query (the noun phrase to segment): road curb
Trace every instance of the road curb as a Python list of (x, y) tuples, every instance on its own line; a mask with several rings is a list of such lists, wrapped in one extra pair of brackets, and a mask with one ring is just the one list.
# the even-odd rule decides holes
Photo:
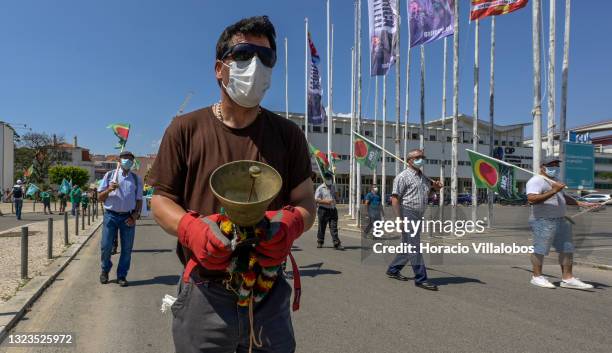
[(67, 249), (44, 270), (42, 275), (31, 278), (26, 285), (22, 288), (10, 299), (7, 302), (0, 304), (0, 313), (6, 312), (12, 314), (4, 316), (0, 320), (0, 345), (4, 340), (8, 333), (18, 322), (35, 302), (63, 271), (76, 256), (82, 248), (98, 230), (102, 224), (102, 219), (96, 224), (94, 224), (88, 234), (84, 235)]
[(584, 266), (604, 270), (612, 271), (612, 267), (611, 265), (607, 265), (590, 262), (586, 261), (575, 260), (572, 262), (576, 265)]

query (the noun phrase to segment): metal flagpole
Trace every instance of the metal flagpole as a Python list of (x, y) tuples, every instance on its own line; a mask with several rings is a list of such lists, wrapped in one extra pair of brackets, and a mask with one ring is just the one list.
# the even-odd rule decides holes
[(550, 3), (549, 32), (549, 47), (548, 70), (548, 81), (547, 79), (548, 87), (547, 89), (548, 93), (548, 104), (547, 135), (547, 155), (550, 156), (554, 155), (554, 139), (555, 117), (555, 66), (556, 34), (556, 0), (551, 0)]
[(457, 193), (457, 186), (458, 182), (457, 177), (458, 153), (458, 125), (459, 103), (458, 97), (459, 93), (459, 1), (454, 1), (454, 36), (453, 40), (454, 44), (453, 65), (453, 108), (452, 131), (452, 142), (451, 165), (451, 219), (454, 223), (456, 219)]
[(533, 162), (532, 169), (537, 174), (540, 168), (541, 156), (541, 120), (542, 116), (541, 107), (541, 56), (540, 52), (541, 48), (541, 24), (540, 22), (541, 0), (533, 0), (532, 29), (533, 53), (533, 81), (534, 89), (533, 108), (532, 112), (533, 118)]
[[(489, 95), (489, 155), (493, 157), (494, 139), (494, 75), (495, 53), (495, 26), (496, 18), (494, 15), (491, 19), (491, 37), (490, 60), (490, 72)], [(487, 189), (488, 201), (487, 227), (490, 228), (493, 223), (493, 201), (494, 195), (493, 191)]]
[(424, 45), (421, 45), (420, 52), (420, 97), (420, 137), (419, 148), (424, 150), (424, 145), (425, 123), (425, 49)]
[[(447, 98), (446, 94), (447, 90), (447, 64), (448, 60), (447, 41), (448, 36), (444, 38), (443, 65), (443, 80), (442, 103), (442, 141), (441, 148), (440, 173), (440, 180), (443, 184), (445, 181), (445, 161), (446, 163), (445, 149), (447, 141), (446, 136), (446, 129), (445, 124), (447, 112)], [(446, 188), (441, 188), (439, 192), (439, 219), (442, 220), (444, 219), (444, 206), (445, 194), (444, 189)]]
[[(378, 142), (378, 128), (377, 130), (378, 124), (378, 93), (379, 89), (378, 76), (375, 76), (375, 89), (374, 110), (374, 140), (377, 144)], [(373, 171), (373, 185), (377, 185), (378, 180), (377, 179), (378, 164), (375, 169)]]
[(327, 53), (326, 51), (327, 59), (327, 101), (328, 107), (327, 114), (328, 118), (327, 151), (328, 158), (331, 158), (332, 146), (332, 140), (333, 118), (333, 113), (331, 110), (331, 103), (330, 76), (331, 66), (330, 37), (330, 4), (329, 0), (327, 0), (326, 3), (327, 21), (326, 19), (327, 47)]
[(284, 41), (285, 45), (285, 100), (286, 118), (289, 119), (289, 110), (288, 103), (289, 105), (288, 90), (288, 40), (286, 36)]
[(410, 100), (409, 101), (410, 85), (410, 55), (411, 51), (410, 46), (410, 30), (408, 27), (408, 45), (406, 63), (406, 85), (405, 106), (404, 129), (403, 157), (407, 159), (407, 146), (409, 126), (409, 118), (410, 108), (409, 104)]
[[(357, 131), (361, 133), (362, 115), (362, 80), (361, 73), (362, 67), (361, 63), (362, 59), (361, 52), (361, 15), (362, 11), (361, 4), (361, 0), (357, 0), (357, 36), (356, 40), (357, 52), (356, 58), (357, 62), (356, 68), (357, 72), (357, 99), (356, 103), (357, 111), (356, 117), (357, 121)], [(361, 175), (361, 164), (357, 163), (356, 168), (357, 181), (356, 183), (357, 189), (355, 201), (356, 201), (357, 213), (357, 224), (360, 225), (361, 217), (361, 182), (362, 184)]]
[[(566, 0), (565, 15), (564, 44), (563, 53), (562, 76), (562, 92), (561, 101), (560, 124), (560, 143), (559, 147), (560, 153), (560, 158), (562, 162), (562, 165), (565, 165), (565, 147), (563, 143), (565, 139), (566, 131), (567, 103), (568, 85), (569, 57), (570, 33), (570, 22), (571, 0)], [(565, 183), (565, 175), (564, 168), (561, 168), (561, 173), (560, 180)]]
[(308, 18), (304, 18), (305, 28), (305, 57), (304, 66), (305, 84), (304, 109), (305, 107), (304, 114), (304, 133), (307, 141), (308, 139), (308, 130), (309, 126), (308, 121), (308, 90), (309, 82), (308, 61), (309, 63), (308, 54), (309, 50), (308, 37)]
[[(386, 135), (387, 105), (387, 92), (386, 88), (387, 84), (387, 76), (385, 73), (383, 80), (383, 88), (382, 93), (383, 97), (382, 116), (383, 114), (382, 123), (382, 129), (383, 129), (381, 146), (386, 147)], [(382, 182), (381, 189), (381, 194), (384, 201), (386, 193), (386, 158), (383, 154), (382, 158), (381, 171)]]
[[(474, 84), (474, 107), (473, 128), (472, 147), (474, 151), (478, 151), (478, 146), (479, 138), (478, 133), (479, 111), (479, 36), (480, 24), (479, 20), (475, 20), (475, 39)], [(477, 218), (478, 197), (476, 183), (474, 176), (472, 176), (472, 185), (471, 189), (472, 193), (472, 220), (475, 222)]]
[[(355, 214), (354, 209), (354, 201), (353, 203), (355, 184), (355, 177), (354, 173), (355, 169), (355, 163), (354, 136), (351, 132), (350, 137), (350, 155), (349, 178), (349, 214), (353, 220)], [(351, 49), (351, 114), (350, 121), (351, 131), (355, 131), (355, 49), (353, 46)]]
[[(398, 49), (396, 57), (395, 68), (396, 77), (395, 98), (396, 123), (395, 126), (395, 154), (400, 156), (400, 145), (401, 141), (400, 128), (400, 120), (401, 114), (400, 109), (401, 81), (400, 74), (401, 76), (400, 53), (400, 39), (401, 17), (399, 14), (400, 0), (397, 0), (398, 11), (397, 12), (397, 31)], [(395, 169), (395, 176), (399, 175), (400, 171), (400, 164), (396, 162), (394, 163)]]

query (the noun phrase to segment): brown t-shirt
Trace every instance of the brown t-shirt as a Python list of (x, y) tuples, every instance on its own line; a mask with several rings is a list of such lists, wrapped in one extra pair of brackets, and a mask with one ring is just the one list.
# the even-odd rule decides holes
[[(305, 180), (311, 176), (311, 166), (307, 143), (304, 134), (296, 124), (263, 108), (253, 123), (243, 129), (234, 129), (227, 126), (214, 116), (211, 107), (207, 107), (175, 118), (166, 130), (160, 146), (158, 154), (150, 173), (151, 184), (155, 189), (155, 194), (168, 197), (187, 210), (194, 210), (205, 216), (220, 212), (220, 205), (209, 188), (209, 177), (216, 168), (228, 162), (239, 160), (254, 160), (268, 164), (279, 172), (283, 180), (281, 192), (270, 205), (268, 210), (277, 210), (289, 204), (291, 191)], [(184, 264), (185, 259), (179, 251), (179, 256)]]

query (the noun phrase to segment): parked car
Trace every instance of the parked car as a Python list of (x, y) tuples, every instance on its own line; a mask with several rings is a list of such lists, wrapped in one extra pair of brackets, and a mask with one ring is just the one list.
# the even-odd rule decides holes
[(583, 201), (590, 202), (601, 203), (609, 201), (612, 197), (608, 194), (589, 194), (587, 195), (582, 197)]
[(457, 195), (457, 202), (458, 204), (469, 205), (472, 203), (472, 195), (468, 193), (461, 193)]

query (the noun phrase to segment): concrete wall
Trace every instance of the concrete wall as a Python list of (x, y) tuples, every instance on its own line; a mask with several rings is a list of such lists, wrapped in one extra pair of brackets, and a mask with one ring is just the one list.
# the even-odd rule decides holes
[(2, 149), (0, 152), (0, 185), (3, 191), (4, 189), (12, 187), (14, 175), (14, 133), (12, 129), (5, 124), (0, 123), (0, 146)]

